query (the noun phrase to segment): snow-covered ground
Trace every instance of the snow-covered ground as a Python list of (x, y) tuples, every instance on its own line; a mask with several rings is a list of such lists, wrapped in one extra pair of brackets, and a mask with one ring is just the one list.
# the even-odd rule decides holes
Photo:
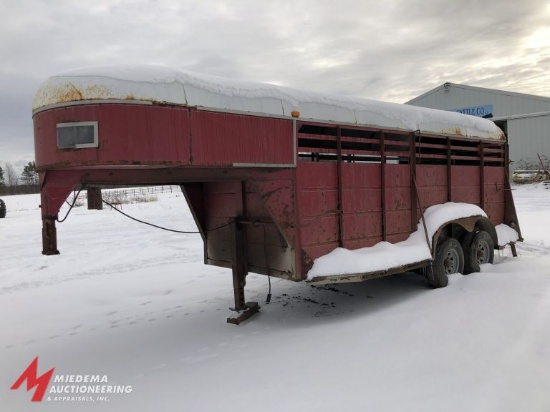
[[(58, 225), (60, 256), (41, 256), (41, 229), (38, 195), (4, 197), (9, 213), (0, 223), (0, 411), (239, 411), (247, 409), (266, 411), (446, 411), (550, 412), (550, 192), (539, 185), (516, 187), (514, 193), (525, 243), (518, 246), (519, 257), (512, 258), (509, 249), (496, 255), (494, 265), (482, 265), (482, 273), (452, 276), (446, 289), (431, 290), (420, 276), (405, 274), (356, 284), (316, 287), (273, 279), (273, 302), (263, 305), (268, 289), (267, 277), (252, 274), (248, 276), (247, 299), (261, 302), (262, 312), (238, 327), (224, 323), (233, 302), (232, 282), (229, 270), (202, 265), (202, 244), (199, 236), (165, 232), (132, 221), (111, 210), (89, 211), (83, 207), (75, 208), (66, 222)], [(123, 205), (123, 211), (144, 220), (183, 231), (196, 229), (180, 192), (158, 194), (158, 202)], [(9, 389), (38, 355), (38, 376), (55, 367), (42, 402), (29, 402), (35, 390)], [(122, 394), (52, 393), (52, 388), (70, 391), (83, 385), (116, 386)], [(100, 377), (101, 383), (59, 383), (67, 375)], [(78, 398), (59, 401), (56, 397)], [(77, 399), (91, 397), (95, 402)]]

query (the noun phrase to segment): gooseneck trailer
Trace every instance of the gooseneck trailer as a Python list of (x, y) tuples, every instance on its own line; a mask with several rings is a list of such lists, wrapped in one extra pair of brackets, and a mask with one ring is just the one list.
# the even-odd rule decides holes
[[(291, 280), (325, 283), (360, 281), (410, 270), (423, 270), (432, 286), (446, 286), (448, 273), (479, 271), (479, 264), (492, 261), (494, 249), (522, 239), (508, 180), (508, 146), (505, 135), (492, 121), (455, 113), (361, 99), (328, 96), (269, 85), (234, 81), (155, 66), (86, 69), (49, 78), (37, 91), (33, 104), (36, 163), (40, 175), (43, 254), (58, 254), (56, 222), (60, 208), (72, 190), (107, 185), (180, 185), (204, 242), (204, 262), (208, 264), (232, 268), (236, 310), (245, 309), (244, 286), (248, 271)], [(362, 256), (354, 268), (331, 264), (330, 256), (356, 251)], [(418, 247), (425, 252), (401, 253), (398, 245)], [(502, 228), (516, 235), (498, 239)], [(390, 257), (388, 263), (375, 264)]]

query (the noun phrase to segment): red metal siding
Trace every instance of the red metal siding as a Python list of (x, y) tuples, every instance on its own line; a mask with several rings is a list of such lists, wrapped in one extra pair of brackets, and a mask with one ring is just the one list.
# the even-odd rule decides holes
[(488, 215), (489, 218), (495, 225), (504, 223), (505, 211), (505, 196), (504, 192), (506, 189), (506, 181), (507, 177), (503, 168), (495, 167), (486, 167), (484, 171), (484, 177), (485, 183), (484, 187), (485, 201), (485, 205), (484, 209)]
[[(259, 175), (251, 174), (247, 185), (245, 218), (252, 222), (252, 230), (258, 231), (262, 225), (261, 233), (264, 238), (263, 242), (266, 246), (265, 251), (257, 245), (255, 251), (252, 247), (249, 252), (255, 254), (248, 259), (250, 264), (264, 269), (259, 273), (273, 274), (272, 270), (279, 270), (278, 276), (300, 280), (303, 275), (298, 228), (299, 220), (297, 208), (296, 187), (296, 174), (294, 169), (278, 169), (271, 172), (262, 179)], [(269, 267), (265, 268), (265, 262), (269, 262)]]
[(292, 128), (292, 121), (288, 120), (192, 110), (191, 115), (192, 164), (199, 166), (225, 165), (229, 166), (235, 163), (283, 164), (288, 165), (294, 163), (294, 152)]
[(227, 224), (232, 222), (237, 216), (243, 216), (243, 208), (241, 192), (241, 183), (236, 181), (220, 182), (205, 183), (202, 185), (204, 210), (205, 231), (207, 232), (206, 251), (205, 260), (218, 265), (230, 267), (232, 254), (231, 243), (232, 238), (231, 234), (232, 226)]
[[(296, 239), (289, 225), (283, 225), (286, 220), (294, 226), (293, 213), (287, 213), (293, 202), (291, 198), (275, 199), (272, 195), (266, 198), (265, 194), (269, 192), (269, 188), (278, 187), (277, 193), (292, 191), (292, 180), (267, 180), (262, 183), (257, 182), (253, 185), (237, 181), (202, 183), (202, 202), (204, 206), (203, 215), (206, 243), (206, 261), (212, 264), (229, 267), (232, 260), (232, 222), (237, 218), (246, 223), (244, 227), (246, 243), (246, 261), (250, 270), (260, 273), (277, 275), (284, 274), (290, 278), (295, 272), (298, 276), (301, 272), (297, 269), (293, 251)], [(260, 190), (255, 188), (259, 184)], [(275, 207), (280, 204), (282, 208)], [(280, 225), (285, 226), (280, 230)]]
[[(398, 241), (406, 239), (411, 232), (410, 165), (386, 165), (385, 186), (385, 201), (382, 201), (381, 163), (342, 163), (342, 229), (343, 247), (354, 249), (373, 245), (382, 240), (384, 231), (381, 211), (386, 208), (387, 217), (386, 224), (386, 232), (388, 240)], [(313, 259), (339, 245), (339, 235), (337, 166), (336, 162), (300, 162), (298, 169), (298, 193), (302, 232), (302, 247)]]
[[(241, 115), (200, 111), (177, 107), (122, 104), (103, 104), (75, 106), (53, 109), (38, 113), (34, 117), (36, 161), (39, 167), (49, 166), (108, 165), (146, 165), (165, 164), (202, 166), (231, 165), (236, 163), (273, 164), (292, 164), (294, 160), (292, 121)], [(57, 150), (57, 123), (98, 120), (99, 148), (69, 149)]]
[(417, 165), (416, 174), (416, 179), (418, 190), (418, 196), (423, 210), (430, 206), (444, 203), (448, 201), (447, 184), (447, 166), (431, 165)]
[(358, 248), (373, 245), (382, 239), (382, 230), (381, 211), (382, 207), (381, 188), (381, 179), (380, 164), (354, 163), (344, 163), (342, 167), (343, 201), (343, 230), (344, 246), (348, 248)]
[(311, 260), (329, 252), (338, 245), (337, 191), (337, 176), (335, 163), (304, 162), (299, 162), (297, 169), (297, 187), (299, 223), (300, 231), (301, 247)]
[(450, 200), (454, 202), (462, 202), (480, 205), (480, 166), (453, 166), (451, 170), (451, 189), (452, 197)]
[(385, 174), (385, 207), (387, 216), (386, 219), (386, 232), (387, 240), (394, 242), (404, 240), (408, 237), (411, 231), (411, 188), (410, 166), (406, 165), (387, 164)]
[[(102, 104), (64, 107), (40, 112), (34, 116), (36, 162), (38, 167), (93, 165), (122, 165), (189, 164), (189, 151), (187, 109), (157, 106), (122, 104)], [(98, 120), (98, 148), (70, 149), (57, 149), (57, 123)]]
[[(441, 136), (426, 136), (365, 128), (297, 122), (297, 148), (293, 134), (293, 120), (198, 110), (194, 108), (128, 104), (94, 104), (45, 110), (34, 116), (37, 167), (41, 168), (44, 227), (53, 227), (56, 213), (73, 186), (80, 183), (103, 184), (184, 184), (189, 202), (205, 239), (205, 261), (230, 268), (234, 263), (236, 244), (243, 244), (239, 253), (250, 271), (298, 280), (303, 279), (313, 260), (339, 246), (354, 249), (373, 245), (383, 240), (397, 242), (407, 238), (420, 218), (419, 202), (422, 209), (449, 201), (471, 203), (481, 205), (495, 224), (502, 223), (508, 213), (507, 222), (516, 217), (509, 200), (506, 204), (504, 146), (486, 147), (475, 141)], [(57, 122), (99, 121), (99, 148), (57, 150)], [(295, 155), (302, 156), (295, 168)]]

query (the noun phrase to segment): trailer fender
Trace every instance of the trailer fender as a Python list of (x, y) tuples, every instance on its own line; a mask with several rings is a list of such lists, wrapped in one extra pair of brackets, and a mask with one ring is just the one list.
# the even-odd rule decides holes
[[(494, 248), (498, 243), (498, 238), (496, 230), (493, 224), (487, 217), (481, 216), (472, 216), (461, 218), (447, 222), (440, 226), (433, 236), (432, 241), (432, 254), (433, 258), (432, 267), (428, 269), (427, 276), (428, 282), (434, 287), (443, 287), (447, 285), (447, 275), (456, 271), (449, 272), (448, 261), (443, 262), (442, 257), (444, 254), (446, 260), (451, 254), (457, 261), (456, 265), (457, 271), (463, 274), (467, 274), (480, 271), (479, 264), (475, 258), (477, 252), (472, 251), (472, 241), (478, 236), (487, 236), (491, 239), (486, 239), (485, 244)], [(492, 263), (493, 257), (492, 249), (488, 254), (487, 259), (487, 263)], [(454, 242), (455, 248), (449, 248), (449, 241)], [(456, 245), (459, 245), (460, 251), (457, 251)]]
[(495, 246), (498, 245), (498, 238), (496, 230), (493, 224), (487, 217), (481, 216), (471, 216), (450, 221), (440, 226), (433, 236), (431, 247), (432, 256), (435, 256), (436, 250), (440, 237), (451, 237), (456, 239), (460, 242), (470, 233), (474, 233), (481, 230), (486, 231), (490, 236)]
[(485, 217), (480, 217), (477, 221), (475, 225), (474, 232), (483, 230), (489, 234), (492, 240), (495, 247), (496, 248), (498, 248), (498, 236), (495, 227), (489, 219)]

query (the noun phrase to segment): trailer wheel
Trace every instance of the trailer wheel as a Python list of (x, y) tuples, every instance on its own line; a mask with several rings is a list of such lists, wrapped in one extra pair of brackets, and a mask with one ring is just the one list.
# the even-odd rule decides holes
[(466, 235), (462, 245), (463, 247), (465, 259), (464, 272), (466, 274), (480, 271), (480, 265), (486, 263), (493, 263), (494, 257), (494, 244), (490, 235), (485, 231), (482, 230), (477, 232)]
[(468, 232), (464, 237), (461, 244), (462, 246), (464, 257), (465, 262), (464, 263), (464, 268), (463, 275), (467, 275), (476, 271), (472, 267), (469, 256), (470, 254), (470, 249), (475, 232)]
[(455, 238), (443, 238), (439, 243), (436, 249), (435, 257), (431, 267), (428, 269), (427, 278), (430, 285), (435, 288), (445, 287), (448, 283), (448, 275), (456, 273), (462, 273), (464, 269), (464, 255), (461, 244)]
[(6, 214), (6, 207), (5, 203), (1, 198), (0, 201), (0, 218), (5, 218)]

